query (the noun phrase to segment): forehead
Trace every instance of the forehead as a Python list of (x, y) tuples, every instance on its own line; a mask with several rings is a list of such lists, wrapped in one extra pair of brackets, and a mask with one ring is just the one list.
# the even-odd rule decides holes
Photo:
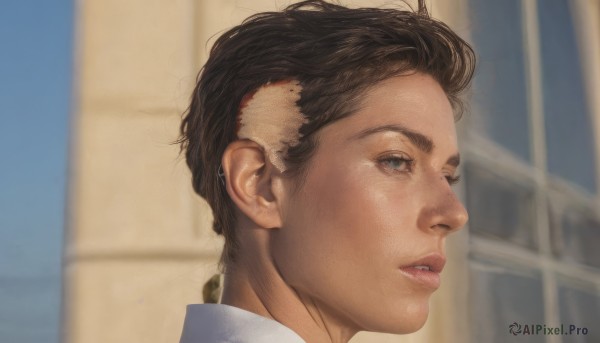
[(390, 78), (378, 83), (363, 94), (355, 113), (324, 128), (322, 133), (327, 136), (327, 131), (335, 132), (332, 138), (341, 138), (345, 136), (351, 136), (356, 133), (369, 128), (386, 125), (400, 125), (423, 134), (431, 138), (435, 146), (450, 146), (455, 149), (456, 145), (456, 134), (453, 111), (450, 103), (445, 93), (437, 81), (427, 74), (413, 73)]

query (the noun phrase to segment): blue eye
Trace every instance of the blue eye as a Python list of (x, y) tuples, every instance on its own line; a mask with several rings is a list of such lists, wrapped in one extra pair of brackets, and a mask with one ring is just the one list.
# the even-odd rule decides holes
[(400, 156), (388, 156), (380, 159), (377, 161), (381, 164), (387, 169), (389, 169), (395, 172), (411, 172), (415, 161), (412, 159)]

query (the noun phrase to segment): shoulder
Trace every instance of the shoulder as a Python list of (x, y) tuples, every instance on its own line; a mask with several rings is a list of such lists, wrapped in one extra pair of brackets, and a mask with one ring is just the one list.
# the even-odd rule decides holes
[(188, 305), (180, 343), (215, 343), (219, 342), (236, 343), (265, 343), (270, 342), (293, 343), (306, 343), (295, 332), (278, 322), (236, 307), (220, 304), (195, 304)]

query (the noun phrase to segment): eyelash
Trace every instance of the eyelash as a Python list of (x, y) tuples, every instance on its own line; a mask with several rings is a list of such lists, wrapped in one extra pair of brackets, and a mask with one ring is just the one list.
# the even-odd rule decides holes
[[(386, 156), (379, 159), (378, 162), (384, 165), (385, 168), (397, 173), (410, 173), (414, 167), (415, 163), (414, 159), (409, 158), (401, 156)], [(400, 164), (405, 163), (408, 170), (399, 170), (395, 168), (391, 168), (384, 164), (391, 161), (399, 162)], [(447, 182), (452, 186), (460, 182), (461, 178), (460, 175), (454, 176), (447, 175), (446, 178)]]
[(461, 180), (461, 176), (459, 175), (455, 176), (446, 176), (446, 178), (448, 182), (451, 186), (456, 184), (460, 182)]
[[(407, 158), (402, 156), (384, 156), (377, 161), (382, 164), (383, 164), (386, 169), (390, 169), (394, 172), (403, 172), (401, 173), (411, 172), (414, 167), (415, 161), (414, 163), (414, 159)], [(408, 170), (400, 170), (396, 168), (392, 168), (387, 165), (386, 166), (386, 162), (399, 162), (400, 164), (404, 163), (408, 166), (407, 167)]]

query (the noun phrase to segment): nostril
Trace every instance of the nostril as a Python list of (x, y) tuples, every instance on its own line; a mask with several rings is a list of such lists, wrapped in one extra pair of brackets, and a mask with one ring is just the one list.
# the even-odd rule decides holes
[(434, 228), (437, 227), (448, 230), (448, 231), (452, 230), (451, 226), (446, 224), (441, 223), (434, 225)]

